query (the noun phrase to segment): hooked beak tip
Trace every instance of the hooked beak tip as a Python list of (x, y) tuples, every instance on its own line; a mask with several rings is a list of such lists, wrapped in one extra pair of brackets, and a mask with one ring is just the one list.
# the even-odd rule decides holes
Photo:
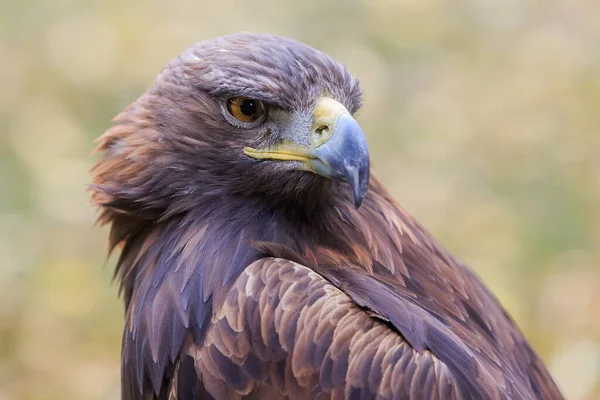
[(354, 203), (357, 210), (360, 207), (367, 194), (369, 186), (369, 170), (353, 168), (352, 172), (348, 171), (345, 175), (346, 180), (347, 180), (351, 187)]

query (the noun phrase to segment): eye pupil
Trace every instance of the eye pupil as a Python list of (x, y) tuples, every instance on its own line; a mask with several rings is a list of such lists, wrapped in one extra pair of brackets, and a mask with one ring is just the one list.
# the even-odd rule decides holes
[(248, 98), (243, 96), (238, 96), (227, 99), (226, 106), (228, 113), (236, 119), (242, 122), (247, 123), (262, 122), (266, 117), (267, 108), (263, 102), (257, 99)]
[(246, 99), (241, 103), (240, 107), (240, 111), (246, 116), (251, 116), (257, 112), (257, 106), (255, 101), (251, 99)]

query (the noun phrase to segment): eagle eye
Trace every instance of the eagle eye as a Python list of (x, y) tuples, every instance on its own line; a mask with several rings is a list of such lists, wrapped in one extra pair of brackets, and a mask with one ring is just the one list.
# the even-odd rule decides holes
[(236, 96), (238, 97), (229, 98), (226, 103), (227, 109), (230, 114), (239, 121), (246, 123), (253, 123), (263, 118), (266, 114), (266, 107), (262, 101), (242, 96)]

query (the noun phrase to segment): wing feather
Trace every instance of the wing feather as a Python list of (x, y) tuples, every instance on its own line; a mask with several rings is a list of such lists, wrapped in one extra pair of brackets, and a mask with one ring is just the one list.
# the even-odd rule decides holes
[(187, 342), (185, 353), (194, 357), (196, 373), (207, 391), (215, 398), (232, 399), (268, 393), (275, 398), (361, 398), (402, 399), (455, 399), (462, 398), (454, 376), (442, 362), (427, 350), (419, 352), (412, 347), (393, 329), (380, 319), (370, 316), (348, 296), (310, 268), (285, 259), (265, 258), (251, 264), (240, 276), (229, 291), (222, 307), (215, 312), (203, 343)]

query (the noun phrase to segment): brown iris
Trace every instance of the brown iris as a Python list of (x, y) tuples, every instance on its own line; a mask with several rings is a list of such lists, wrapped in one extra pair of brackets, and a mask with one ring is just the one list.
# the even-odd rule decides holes
[(264, 104), (259, 100), (241, 96), (237, 96), (227, 100), (227, 108), (230, 114), (237, 119), (243, 122), (250, 123), (256, 121), (264, 115), (266, 111)]

